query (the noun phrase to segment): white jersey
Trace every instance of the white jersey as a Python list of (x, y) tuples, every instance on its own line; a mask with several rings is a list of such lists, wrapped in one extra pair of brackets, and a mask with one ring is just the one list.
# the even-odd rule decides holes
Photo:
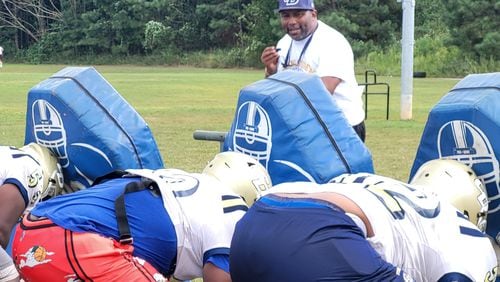
[(247, 209), (245, 202), (229, 188), (214, 178), (204, 174), (190, 173), (175, 169), (162, 169), (158, 170), (128, 170), (129, 172), (154, 180), (159, 186), (165, 207), (174, 225), (177, 238), (177, 264), (174, 274), (175, 279), (185, 280), (202, 277), (203, 261), (204, 255), (219, 249), (225, 249), (229, 255), (229, 249), (236, 222), (242, 217)]
[(42, 169), (39, 163), (28, 153), (14, 147), (4, 146), (0, 146), (0, 185), (7, 184), (7, 183), (16, 185), (24, 200), (27, 211), (31, 210), (35, 204), (41, 200), (41, 195), (43, 188), (42, 174)]
[(354, 69), (354, 58), (351, 46), (344, 36), (339, 32), (318, 20), (318, 28), (313, 34), (309, 44), (308, 43), (310, 36), (300, 41), (295, 41), (287, 34), (279, 41), (276, 47), (280, 49), (279, 54), (278, 71), (288, 70), (299, 71), (316, 74), (320, 77), (330, 76), (340, 78), (342, 81), (336, 88), (332, 98), (343, 111), (346, 118), (351, 125), (356, 125), (362, 122), (365, 116), (362, 99), (362, 94), (363, 88), (359, 86), (356, 80)]
[(495, 281), (495, 274), (497, 270), (497, 261), (493, 247), (489, 239), (449, 203), (440, 201), (435, 197), (426, 195), (419, 189), (404, 183), (388, 178), (362, 173), (364, 174), (343, 175), (336, 178), (331, 183), (322, 185), (302, 182), (277, 185), (270, 190), (271, 193), (281, 192), (288, 193), (335, 192), (341, 194), (353, 200), (366, 215), (374, 231), (374, 236), (367, 239), (377, 252), (387, 261), (398, 267), (418, 281), (437, 281), (446, 274), (457, 273), (464, 275), (474, 281)]

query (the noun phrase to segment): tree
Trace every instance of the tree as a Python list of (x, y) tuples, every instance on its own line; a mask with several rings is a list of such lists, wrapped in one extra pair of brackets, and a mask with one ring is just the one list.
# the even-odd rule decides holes
[(254, 0), (244, 6), (241, 19), (242, 25), (242, 32), (254, 41), (257, 41), (265, 46), (276, 43), (283, 34), (283, 32), (279, 23), (279, 16), (275, 11), (277, 8), (277, 1), (261, 0)]
[(198, 4), (195, 11), (202, 33), (206, 33), (208, 41), (205, 47), (217, 47), (226, 46), (230, 43), (234, 43), (235, 34), (238, 32), (239, 28), (238, 14), (239, 6), (239, 0), (219, 0), (217, 1), (209, 1), (212, 3), (204, 3)]
[(166, 43), (172, 40), (167, 35), (172, 34), (162, 23), (152, 20), (146, 23), (144, 35), (144, 42), (143, 44), (146, 50), (153, 52), (151, 53), (157, 52), (167, 47)]
[(171, 33), (166, 37), (171, 38), (171, 42), (169, 42), (169, 49), (174, 50), (184, 50), (188, 51), (195, 50), (202, 44), (206, 38), (201, 34), (198, 28), (198, 20), (195, 13), (196, 9), (197, 1), (193, 0), (166, 0), (165, 11), (166, 15), (162, 22), (164, 26), (168, 28)]
[(59, 1), (47, 0), (2, 0), (2, 5), (0, 9), (0, 28), (8, 28), (16, 30), (16, 46), (19, 48), (30, 44), (30, 42), (38, 42), (46, 33), (50, 31), (54, 22), (60, 22), (62, 18)]
[(143, 42), (146, 23), (151, 20), (160, 21), (164, 19), (166, 6), (165, 1), (153, 0), (149, 1), (139, 0), (102, 0), (87, 1), (69, 0), (76, 4), (71, 7), (63, 10), (63, 21), (58, 32), (63, 43), (63, 52), (72, 52), (77, 56), (84, 54), (117, 54), (121, 55), (142, 54), (144, 50)]
[(401, 31), (401, 5), (394, 0), (318, 0), (315, 3), (321, 20), (339, 30), (350, 41), (356, 56), (361, 56), (376, 48), (380, 48), (384, 49), (394, 43), (400, 37)]
[(447, 12), (444, 6), (443, 1), (429, 0), (416, 0), (415, 15), (415, 38), (427, 36), (434, 37), (441, 37), (449, 32), (447, 27), (444, 21), (444, 16)]
[(450, 44), (457, 46), (463, 51), (477, 58), (500, 60), (500, 47), (498, 43), (500, 38), (500, 3), (496, 0), (477, 0), (473, 1), (459, 0), (443, 0), (447, 12), (443, 15), (451, 34)]

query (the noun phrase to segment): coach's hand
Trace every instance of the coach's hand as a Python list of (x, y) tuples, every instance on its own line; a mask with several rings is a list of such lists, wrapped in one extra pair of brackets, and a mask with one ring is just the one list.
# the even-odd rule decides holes
[(280, 55), (278, 54), (279, 49), (277, 49), (273, 46), (269, 46), (264, 49), (261, 55), (261, 61), (265, 66), (265, 76), (268, 77), (268, 76), (276, 73), (278, 68), (278, 63)]

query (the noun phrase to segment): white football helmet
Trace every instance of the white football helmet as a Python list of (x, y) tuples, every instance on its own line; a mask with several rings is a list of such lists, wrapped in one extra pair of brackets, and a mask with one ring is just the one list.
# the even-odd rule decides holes
[(217, 154), (208, 164), (204, 169), (202, 173), (212, 176), (216, 178), (223, 183), (227, 185), (236, 193), (241, 196), (249, 208), (258, 198), (259, 198), (262, 192), (268, 190), (272, 185), (270, 177), (266, 169), (258, 161), (247, 155), (242, 153), (228, 151)]
[(470, 219), (483, 233), (486, 228), (488, 205), (488, 198), (483, 182), (475, 173), (471, 168), (458, 161), (446, 159), (435, 159), (425, 163), (419, 168), (409, 184), (422, 186), (424, 190), (433, 194), (440, 198), (448, 201)]
[(53, 197), (57, 195), (61, 194), (63, 187), (64, 180), (62, 170), (57, 158), (49, 149), (38, 144), (34, 143), (29, 143), (21, 148), (21, 150), (29, 154), (38, 162), (42, 169), (42, 178), (43, 188), (40, 199), (43, 199), (49, 197)]

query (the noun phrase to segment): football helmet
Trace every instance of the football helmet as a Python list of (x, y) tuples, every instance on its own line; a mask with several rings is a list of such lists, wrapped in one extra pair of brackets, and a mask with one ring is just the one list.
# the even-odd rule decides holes
[(40, 165), (42, 169), (42, 181), (43, 185), (40, 198), (43, 199), (49, 197), (53, 197), (57, 195), (61, 194), (63, 187), (64, 180), (62, 170), (57, 158), (49, 149), (38, 144), (34, 143), (30, 143), (19, 149), (31, 155)]
[(249, 208), (258, 198), (259, 198), (262, 192), (268, 190), (272, 185), (270, 177), (266, 169), (258, 161), (247, 155), (242, 153), (228, 151), (217, 154), (208, 164), (204, 169), (202, 173), (212, 176), (228, 186), (236, 193), (241, 196)]
[(424, 191), (436, 195), (437, 197), (448, 201), (465, 215), (473, 223), (483, 232), (485, 232), (488, 207), (488, 199), (485, 187), (483, 182), (470, 167), (458, 161), (447, 159), (435, 159), (425, 163), (419, 168), (409, 184), (421, 186)]
[(262, 106), (253, 101), (247, 101), (240, 106), (237, 113), (233, 139), (234, 151), (241, 152), (248, 155), (262, 163), (267, 168), (272, 146), (272, 129), (269, 116)]
[(491, 201), (500, 197), (500, 167), (493, 148), (490, 141), (484, 132), (478, 127), (468, 121), (460, 120), (453, 120), (443, 125), (440, 129), (438, 135), (438, 150), (439, 158), (457, 160), (472, 168), (478, 177), (483, 180)]
[(38, 99), (32, 103), (32, 118), (35, 141), (39, 144), (50, 149), (58, 155), (58, 159), (62, 166), (66, 168), (69, 164), (66, 148), (66, 133), (61, 116), (54, 106), (47, 101), (42, 99)]

